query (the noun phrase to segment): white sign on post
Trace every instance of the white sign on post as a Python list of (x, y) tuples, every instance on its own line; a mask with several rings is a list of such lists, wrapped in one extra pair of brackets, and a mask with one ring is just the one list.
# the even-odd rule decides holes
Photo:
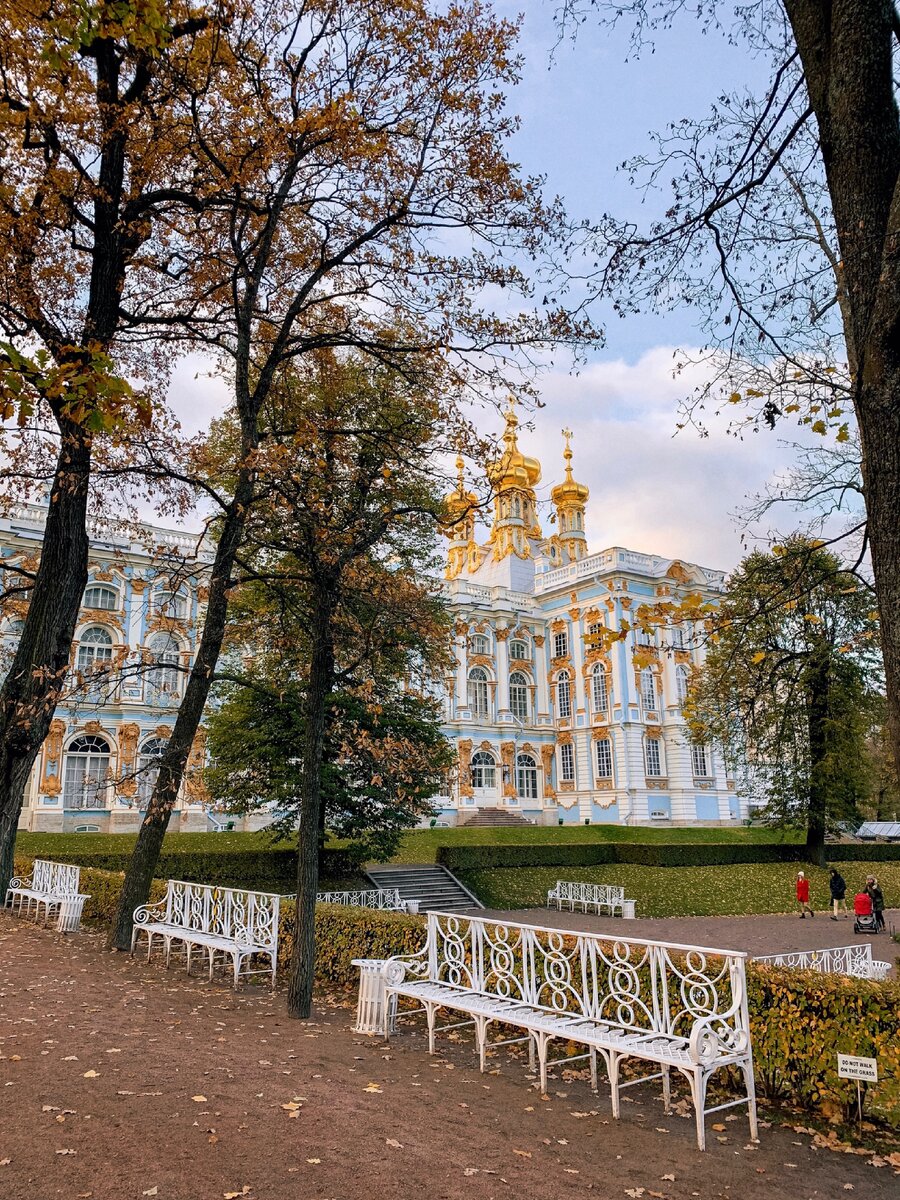
[(877, 1060), (873, 1058), (862, 1057), (842, 1054), (838, 1054), (838, 1074), (840, 1078), (853, 1079), (859, 1081), (871, 1083), (877, 1083), (878, 1079)]

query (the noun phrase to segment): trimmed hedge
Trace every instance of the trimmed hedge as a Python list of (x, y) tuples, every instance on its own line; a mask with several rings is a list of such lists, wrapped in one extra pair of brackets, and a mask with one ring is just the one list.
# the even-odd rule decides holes
[(749, 1005), (757, 1086), (767, 1099), (786, 1100), (828, 1117), (839, 1115), (850, 1121), (856, 1106), (856, 1084), (837, 1077), (837, 1053), (877, 1058), (880, 1082), (875, 1086), (864, 1085), (868, 1112), (900, 1128), (900, 983), (893, 981), (884, 984), (842, 976), (752, 966), (748, 974)]
[[(554, 842), (510, 845), (459, 845), (438, 847), (437, 861), (452, 871), (462, 871), (496, 868), (590, 866), (596, 865), (627, 864), (656, 867), (722, 866), (737, 864), (788, 863), (809, 861), (805, 845), (786, 843), (657, 843), (623, 842), (567, 843)], [(900, 845), (835, 844), (826, 846), (826, 857), (831, 862), (900, 861)]]
[[(297, 853), (295, 848), (273, 844), (261, 838), (238, 835), (246, 840), (242, 843), (227, 835), (185, 834), (166, 837), (156, 868), (158, 877), (276, 891), (295, 889)], [(17, 838), (16, 854), (30, 859), (40, 857), (102, 871), (123, 872), (128, 868), (135, 837), (127, 835), (32, 835)], [(330, 880), (351, 877), (359, 872), (362, 856), (353, 845), (325, 849), (321, 875)], [(128, 838), (125, 846), (118, 840)], [(73, 840), (84, 836), (85, 842)]]

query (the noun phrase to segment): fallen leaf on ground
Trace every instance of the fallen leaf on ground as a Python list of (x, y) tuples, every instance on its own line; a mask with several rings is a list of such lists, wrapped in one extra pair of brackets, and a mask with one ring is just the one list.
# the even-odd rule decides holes
[(524, 1157), (529, 1158), (533, 1157), (531, 1152), (517, 1149), (513, 1150), (514, 1154)]
[(204, 1103), (208, 1102), (206, 1096), (198, 1094), (191, 1097), (194, 1102), (200, 1103)]
[(322, 1159), (315, 1157), (311, 1158), (306, 1158), (307, 1163), (312, 1164), (320, 1164)]
[(99, 1077), (99, 1072), (92, 1069), (84, 1073), (83, 1078), (94, 1078)]
[(76, 1149), (70, 1148), (62, 1148), (55, 1151), (56, 1155), (73, 1155), (77, 1153)]
[(368, 1093), (381, 1093), (382, 1091), (381, 1087), (375, 1083), (369, 1083), (363, 1090)]
[(393, 1148), (402, 1149), (403, 1147), (401, 1143), (397, 1139), (389, 1138), (385, 1140), (387, 1145)]
[(224, 1200), (238, 1200), (238, 1198), (249, 1194), (252, 1189), (251, 1189), (250, 1185), (244, 1185), (241, 1191), (228, 1192), (223, 1194)]
[(158, 1195), (158, 1186), (154, 1185), (153, 1187), (149, 1189), (142, 1192), (142, 1196), (154, 1196)]
[(676, 1177), (674, 1174), (669, 1173), (661, 1175), (661, 1180), (666, 1181), (675, 1181)]
[(6, 1157), (0, 1160), (0, 1166), (10, 1165), (12, 1158)]

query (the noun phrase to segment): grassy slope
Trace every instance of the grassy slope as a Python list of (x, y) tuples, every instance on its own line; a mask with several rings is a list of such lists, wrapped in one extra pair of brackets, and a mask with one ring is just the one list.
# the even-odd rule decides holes
[[(599, 867), (495, 869), (460, 872), (461, 880), (490, 908), (545, 907), (547, 892), (559, 878), (624, 886), (628, 897), (636, 900), (639, 916), (726, 915), (787, 912), (794, 907), (795, 864), (746, 864), (710, 867), (659, 868), (620, 864)], [(847, 882), (849, 897), (862, 888), (867, 873), (879, 877), (888, 905), (900, 905), (900, 862), (840, 864)], [(807, 866), (813, 907), (822, 910), (829, 903), (828, 872)]]

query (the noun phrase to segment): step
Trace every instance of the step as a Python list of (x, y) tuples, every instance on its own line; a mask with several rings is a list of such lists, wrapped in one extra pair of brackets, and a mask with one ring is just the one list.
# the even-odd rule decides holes
[(449, 871), (437, 864), (411, 864), (407, 866), (386, 865), (367, 868), (367, 874), (376, 886), (398, 889), (402, 899), (418, 901), (421, 912), (432, 909), (456, 911), (481, 907), (478, 901), (468, 893)]

